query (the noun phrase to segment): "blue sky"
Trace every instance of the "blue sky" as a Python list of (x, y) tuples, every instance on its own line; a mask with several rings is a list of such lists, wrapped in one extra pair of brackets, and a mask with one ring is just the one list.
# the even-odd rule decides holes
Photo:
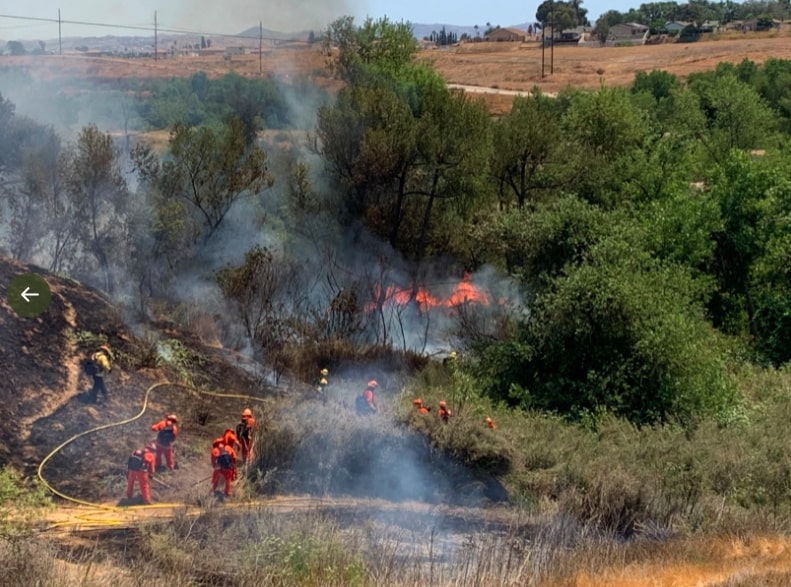
[[(309, 29), (319, 30), (339, 15), (351, 14), (362, 20), (366, 15), (377, 17), (386, 15), (395, 20), (407, 20), (420, 23), (440, 23), (469, 26), (490, 23), (503, 26), (534, 20), (535, 10), (539, 2), (522, 3), (511, 0), (436, 0), (432, 2), (423, 0), (126, 0), (118, 2), (95, 0), (35, 0), (27, 2), (16, 0), (0, 0), (0, 14), (5, 15), (57, 19), (59, 7), (64, 20), (108, 23), (152, 27), (155, 10), (160, 27), (212, 33), (235, 33), (263, 21), (264, 27), (285, 32)], [(0, 17), (0, 40), (57, 38), (58, 28), (56, 23), (24, 21)], [(65, 36), (146, 35), (145, 31), (132, 31), (102, 27), (87, 27), (64, 23), (62, 31)], [(612, 8), (624, 11), (640, 2), (631, 3), (626, 0), (589, 0), (585, 3), (592, 21), (602, 12)]]

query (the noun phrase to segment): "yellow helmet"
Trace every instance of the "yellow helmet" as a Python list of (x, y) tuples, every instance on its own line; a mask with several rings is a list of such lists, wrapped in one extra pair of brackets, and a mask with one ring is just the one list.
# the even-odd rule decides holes
[(439, 404), (440, 407), (446, 407), (446, 403), (443, 399), (443, 401), (440, 401)]
[(329, 371), (325, 368), (323, 369), (321, 369), (320, 373), (321, 375), (326, 377), (329, 373)]
[(168, 414), (166, 417), (166, 419), (175, 423), (178, 423), (178, 419), (176, 415), (174, 414)]
[(244, 417), (252, 417), (252, 411), (248, 408), (247, 408), (243, 410), (241, 416)]
[(422, 405), (422, 400), (419, 398), (417, 398), (413, 400), (413, 404), (417, 406), (418, 406)]

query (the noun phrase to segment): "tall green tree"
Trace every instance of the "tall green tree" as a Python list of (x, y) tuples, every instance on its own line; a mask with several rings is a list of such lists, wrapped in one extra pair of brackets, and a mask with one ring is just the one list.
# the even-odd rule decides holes
[(514, 200), (518, 208), (533, 204), (541, 191), (562, 186), (562, 173), (559, 168), (566, 157), (566, 146), (557, 130), (560, 125), (560, 117), (552, 100), (539, 94), (527, 98), (515, 97), (510, 113), (495, 122), (492, 130), (493, 144), (491, 170), (502, 205)]
[(418, 44), (412, 33), (412, 25), (408, 22), (392, 22), (386, 17), (376, 19), (368, 18), (358, 27), (351, 16), (344, 16), (331, 23), (326, 32), (323, 44), (330, 66), (338, 77), (347, 81), (359, 81), (367, 68), (382, 69), (394, 72), (411, 63), (418, 50)]
[(181, 202), (197, 227), (203, 242), (207, 242), (220, 226), (235, 202), (246, 194), (256, 195), (272, 185), (274, 180), (269, 171), (267, 155), (260, 147), (246, 143), (244, 125), (237, 119), (232, 119), (220, 130), (216, 131), (206, 127), (189, 127), (180, 123), (173, 128), (170, 140), (170, 157), (157, 167), (148, 167), (147, 172), (138, 166), (138, 171), (148, 174), (148, 180), (156, 185), (158, 192), (167, 200)]
[(94, 124), (83, 128), (68, 155), (66, 187), (73, 203), (72, 208), (82, 225), (81, 235), (84, 247), (97, 260), (102, 277), (102, 288), (113, 295), (115, 285), (111, 269), (114, 253), (120, 253), (120, 246), (123, 241), (124, 219), (128, 198), (128, 189), (119, 164), (117, 150), (109, 133), (102, 133)]

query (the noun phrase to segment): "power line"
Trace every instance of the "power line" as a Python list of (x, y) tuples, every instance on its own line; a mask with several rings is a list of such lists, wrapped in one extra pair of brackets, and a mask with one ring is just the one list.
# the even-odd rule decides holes
[[(144, 31), (154, 33), (155, 31), (169, 33), (202, 36), (234, 38), (253, 40), (257, 38), (249, 35), (220, 33), (173, 28), (166, 28), (149, 26), (127, 25), (99, 22), (94, 22), (70, 20), (62, 20), (53, 18), (35, 17), (12, 15), (0, 14), (0, 18), (14, 19), (19, 20), (29, 21), (78, 25), (130, 30)], [(292, 39), (277, 37), (261, 37), (265, 40), (284, 41), (294, 41), (299, 39)]]

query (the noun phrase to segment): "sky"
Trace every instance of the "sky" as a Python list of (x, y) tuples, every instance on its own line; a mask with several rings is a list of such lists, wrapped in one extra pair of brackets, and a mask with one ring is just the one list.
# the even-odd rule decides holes
[[(506, 26), (535, 20), (535, 10), (540, 1), (524, 4), (509, 0), (435, 0), (431, 3), (424, 0), (125, 0), (120, 2), (93, 0), (40, 0), (24, 2), (17, 0), (0, 0), (0, 40), (22, 40), (55, 39), (59, 35), (57, 22), (38, 22), (7, 18), (13, 16), (41, 18), (57, 20), (60, 7), (62, 20), (153, 28), (155, 10), (159, 29), (176, 29), (209, 34), (236, 33), (263, 22), (265, 28), (285, 32), (322, 29), (338, 16), (350, 14), (360, 20), (368, 16), (376, 18), (386, 15), (393, 20), (408, 20), (412, 22), (430, 24), (436, 23), (466, 26), (491, 24)], [(108, 27), (86, 26), (63, 23), (62, 36), (149, 35), (145, 30), (129, 30)], [(592, 21), (601, 13), (609, 9), (625, 10), (641, 2), (625, 0), (587, 0), (584, 4)]]

